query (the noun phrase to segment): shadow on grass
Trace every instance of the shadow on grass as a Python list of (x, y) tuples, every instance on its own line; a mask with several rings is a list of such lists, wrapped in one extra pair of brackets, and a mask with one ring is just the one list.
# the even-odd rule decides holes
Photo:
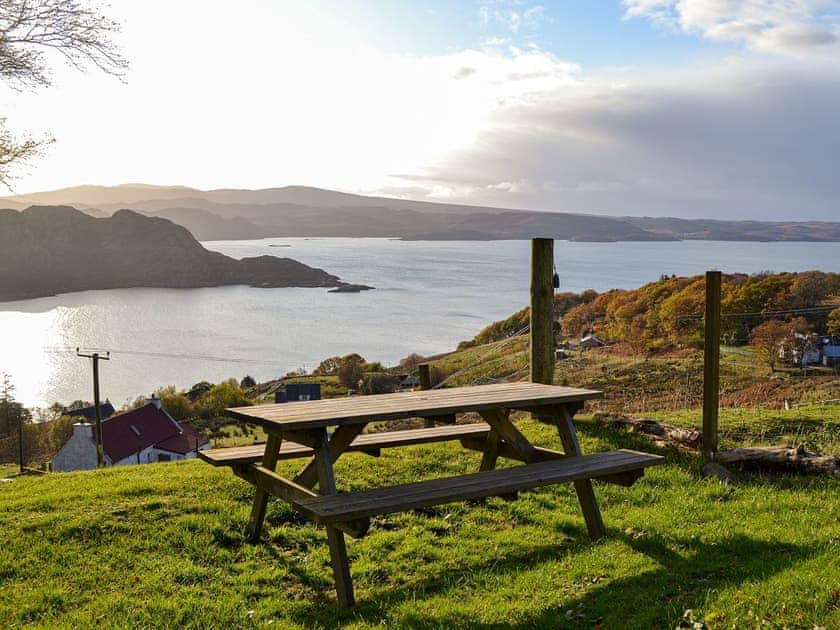
[[(721, 542), (708, 544), (690, 540), (665, 540), (654, 535), (636, 539), (611, 531), (610, 536), (621, 540), (634, 550), (656, 561), (660, 567), (638, 574), (604, 582), (603, 586), (593, 586), (583, 595), (568, 601), (562, 606), (540, 610), (531, 615), (516, 610), (514, 622), (481, 623), (468, 614), (447, 612), (446, 617), (413, 613), (390, 621), (411, 628), (437, 628), (453, 624), (475, 628), (522, 628), (625, 627), (629, 628), (674, 627), (686, 610), (702, 608), (710, 595), (728, 587), (748, 581), (762, 580), (806, 559), (815, 552), (806, 546), (757, 540), (741, 535), (735, 535)], [(443, 572), (429, 580), (394, 589), (380, 596), (361, 601), (354, 612), (335, 611), (334, 627), (351, 620), (380, 623), (390, 609), (407, 601), (440, 594), (451, 588), (456, 589), (461, 577), (473, 574), (484, 565), (471, 565)], [(490, 584), (497, 581), (499, 575), (529, 571), (543, 563), (558, 559), (590, 544), (584, 541), (566, 545), (547, 546), (492, 563)], [(304, 610), (296, 620), (306, 625), (325, 624), (323, 602)], [(494, 599), (494, 592), (488, 591), (487, 600)]]
[[(591, 421), (589, 422), (576, 422), (576, 427), (579, 433), (596, 440), (608, 446), (607, 450), (628, 449), (666, 456), (667, 462), (676, 464), (683, 468), (698, 471), (702, 465), (702, 456), (699, 451), (696, 452), (673, 445), (665, 446), (660, 446), (653, 442), (649, 436), (621, 428), (616, 428), (604, 423)], [(585, 450), (584, 454), (590, 452)]]

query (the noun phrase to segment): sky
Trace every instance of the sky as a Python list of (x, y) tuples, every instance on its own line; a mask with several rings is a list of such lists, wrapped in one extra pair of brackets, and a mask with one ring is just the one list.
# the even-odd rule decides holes
[(52, 87), (26, 92), (0, 87), (0, 102), (11, 130), (56, 139), (46, 153), (17, 171), (15, 194), (86, 184), (142, 183), (213, 188), (261, 188), (300, 185), (424, 200), (600, 214), (789, 220), (840, 220), (840, 0), (579, 0), (575, 1), (481, 0), (411, 2), (407, 0), (143, 1), (115, 0), (100, 10), (123, 25), (117, 40), (131, 65), (122, 82), (93, 70), (81, 73), (52, 57)]

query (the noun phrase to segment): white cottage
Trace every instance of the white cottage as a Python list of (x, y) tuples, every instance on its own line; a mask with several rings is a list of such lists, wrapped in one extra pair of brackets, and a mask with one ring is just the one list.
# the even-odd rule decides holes
[[(186, 424), (177, 422), (162, 407), (159, 399), (153, 398), (148, 404), (129, 412), (113, 416), (102, 423), (104, 458), (106, 466), (114, 466), (186, 459), (197, 457), (197, 451), (209, 448), (209, 440)], [(63, 471), (95, 469), (97, 461), (93, 425), (81, 422), (74, 425), (74, 433), (52, 460), (53, 471)]]

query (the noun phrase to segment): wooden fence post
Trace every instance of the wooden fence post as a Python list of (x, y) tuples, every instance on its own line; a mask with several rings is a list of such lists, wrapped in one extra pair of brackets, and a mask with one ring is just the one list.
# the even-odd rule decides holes
[[(428, 390), (432, 389), (430, 370), (430, 366), (424, 363), (418, 366), (420, 385), (420, 390)], [(434, 421), (429, 419), (424, 419), (424, 427), (429, 428), (434, 427)]]
[(720, 348), (721, 312), (721, 271), (707, 271), (705, 276), (706, 288), (706, 298), (704, 324), (704, 371), (703, 394), (703, 449), (706, 459), (711, 459), (718, 448), (719, 368)]
[(535, 383), (552, 384), (554, 372), (554, 342), (553, 319), (554, 298), (553, 277), (553, 239), (536, 238), (532, 239), (530, 297), (531, 301), (530, 324), (530, 380)]

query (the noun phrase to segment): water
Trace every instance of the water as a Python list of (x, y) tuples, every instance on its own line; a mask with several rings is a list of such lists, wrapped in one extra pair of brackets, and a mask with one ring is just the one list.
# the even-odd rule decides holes
[[(327, 356), (358, 352), (368, 359), (393, 364), (414, 351), (425, 355), (448, 351), (492, 321), (502, 318), (528, 304), (530, 243), (526, 241), (463, 242), (407, 242), (385, 239), (314, 239), (292, 238), (251, 241), (214, 241), (204, 245), (234, 257), (261, 255), (287, 256), (334, 273), (348, 281), (373, 285), (377, 290), (355, 294), (329, 294), (323, 289), (260, 289), (241, 286), (197, 289), (131, 289), (82, 292), (26, 301), (0, 303), (0, 370), (12, 375), (17, 399), (31, 406), (93, 398), (90, 360), (76, 357), (74, 348), (111, 350), (111, 360), (101, 363), (101, 393), (118, 405), (169, 383), (184, 388), (202, 380), (214, 381), (249, 374), (262, 381), (299, 368), (310, 370)], [(815, 269), (840, 272), (840, 243), (746, 243), (692, 241), (647, 243), (556, 243), (555, 256), (563, 290), (634, 288), (666, 274), (691, 275), (715, 268), (725, 272), (796, 271)]]

